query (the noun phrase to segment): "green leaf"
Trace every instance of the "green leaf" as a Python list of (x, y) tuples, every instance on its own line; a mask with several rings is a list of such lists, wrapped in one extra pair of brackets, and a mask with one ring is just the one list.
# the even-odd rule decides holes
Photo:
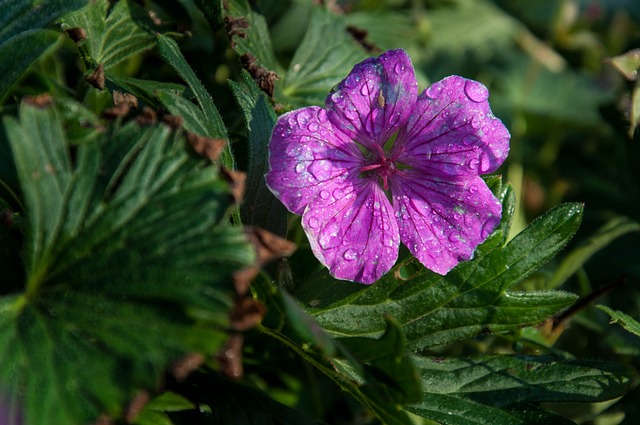
[(101, 64), (104, 66), (106, 76), (109, 77), (109, 69), (129, 58), (151, 49), (154, 47), (156, 39), (153, 32), (153, 24), (143, 9), (132, 0), (118, 0), (112, 3), (108, 0), (96, 0), (78, 12), (66, 16), (63, 20), (63, 24), (69, 28), (79, 27), (86, 31), (86, 39), (80, 42), (86, 53), (85, 59), (93, 69)]
[(244, 85), (233, 82), (229, 83), (236, 101), (242, 110), (246, 128), (248, 133), (248, 155), (247, 188), (241, 210), (242, 223), (256, 225), (283, 237), (287, 234), (287, 212), (284, 206), (271, 192), (266, 185), (264, 176), (268, 169), (268, 146), (272, 130), (277, 118), (273, 108), (264, 94), (247, 73), (243, 72)]
[(166, 392), (150, 401), (138, 415), (133, 423), (136, 425), (173, 425), (173, 423), (166, 412), (178, 412), (195, 409), (197, 407), (194, 403), (180, 395), (173, 392)]
[(123, 76), (110, 75), (109, 79), (112, 83), (121, 88), (126, 92), (133, 94), (150, 104), (158, 104), (160, 95), (165, 92), (176, 95), (183, 95), (187, 89), (184, 85), (173, 83), (145, 80)]
[(6, 97), (10, 89), (20, 77), (24, 75), (34, 62), (55, 45), (61, 35), (57, 32), (40, 29), (57, 19), (63, 14), (76, 9), (86, 4), (87, 0), (50, 0), (46, 2), (37, 2), (33, 0), (0, 0), (0, 62), (0, 102)]
[(260, 14), (254, 11), (247, 0), (231, 0), (227, 4), (225, 17), (232, 22), (236, 22), (235, 31), (228, 34), (231, 39), (232, 47), (239, 56), (248, 53), (252, 55), (257, 59), (257, 65), (261, 66), (270, 71), (277, 72), (278, 68), (277, 62), (271, 42), (271, 38), (265, 18)]
[(572, 422), (543, 411), (530, 403), (543, 402), (598, 402), (621, 396), (632, 387), (635, 376), (633, 369), (625, 365), (592, 361), (570, 360), (559, 360), (549, 357), (522, 356), (497, 356), (469, 359), (443, 359), (415, 357), (414, 361), (421, 372), (424, 395), (422, 402), (410, 406), (406, 409), (423, 417), (439, 421), (444, 424), (526, 424), (551, 423), (568, 424)]
[(450, 55), (455, 54), (459, 55), (466, 51), (472, 51), (482, 54), (495, 53), (496, 47), (512, 42), (520, 28), (519, 24), (492, 2), (484, 0), (458, 0), (451, 2), (451, 6), (436, 8), (427, 15), (431, 25), (431, 37), (429, 41), (429, 48), (446, 53)]
[(596, 306), (601, 310), (608, 314), (611, 318), (611, 323), (619, 323), (623, 328), (632, 333), (640, 337), (640, 324), (638, 321), (627, 314), (617, 310), (614, 310), (607, 306), (601, 305)]
[(640, 71), (640, 49), (633, 49), (621, 55), (605, 59), (605, 62), (610, 64), (628, 80), (630, 81), (634, 81), (638, 79), (638, 71)]
[(29, 0), (0, 0), (0, 10), (2, 10), (0, 17), (0, 46), (13, 37), (21, 33), (41, 28), (51, 23), (64, 14), (79, 8), (88, 3), (87, 0), (49, 0), (45, 1)]
[(138, 389), (155, 388), (165, 368), (175, 359), (192, 352), (212, 353), (226, 340), (227, 315), (233, 301), (232, 272), (253, 263), (254, 255), (241, 230), (228, 225), (227, 212), (232, 202), (226, 182), (219, 178), (217, 168), (189, 154), (183, 135), (163, 125), (140, 128), (136, 123), (107, 129), (101, 137), (76, 147), (71, 157), (63, 120), (55, 107), (39, 108), (23, 103), (18, 119), (6, 117), (4, 121), (24, 196), (27, 222), (24, 259), (26, 271), (25, 291), (0, 298), (0, 386), (20, 396), (26, 424), (73, 424), (90, 422), (104, 412), (116, 418)]
[(214, 138), (228, 139), (225, 126), (211, 96), (186, 61), (177, 44), (172, 38), (164, 35), (158, 35), (158, 49), (161, 56), (177, 71), (180, 76), (187, 84), (193, 93), (201, 111), (204, 122), (206, 126), (206, 133), (200, 133), (201, 135)]
[(599, 229), (589, 238), (584, 240), (565, 257), (561, 263), (555, 270), (553, 275), (546, 286), (549, 288), (556, 288), (560, 286), (580, 268), (597, 252), (619, 237), (630, 232), (635, 232), (640, 230), (640, 224), (625, 217), (615, 217)]
[[(324, 329), (337, 336), (346, 337), (381, 335), (385, 328), (384, 315), (390, 314), (403, 324), (410, 350), (421, 350), (488, 332), (504, 332), (539, 323), (570, 305), (577, 298), (572, 294), (556, 291), (516, 292), (508, 290), (551, 258), (569, 241), (579, 226), (582, 215), (582, 205), (565, 203), (539, 218), (502, 248), (497, 248), (468, 262), (462, 263), (444, 277), (424, 270), (406, 281), (401, 276), (401, 268), (415, 265), (414, 260), (406, 259), (379, 281), (338, 301), (333, 298), (326, 300), (309, 288), (314, 282), (306, 282), (295, 289), (294, 295), (303, 294), (306, 308)], [(342, 287), (355, 284), (329, 279), (321, 290), (324, 295), (332, 292), (345, 293)]]
[(295, 300), (282, 291), (277, 291), (269, 284), (258, 280), (252, 287), (256, 296), (266, 304), (268, 312), (260, 328), (262, 332), (277, 339), (318, 369), (370, 410), (386, 424), (399, 425), (408, 423), (408, 416), (397, 406), (414, 400), (419, 394), (419, 380), (415, 367), (407, 354), (402, 329), (389, 317), (387, 332), (379, 339), (364, 338), (347, 343), (354, 352), (346, 348), (342, 341), (334, 340), (310, 317), (303, 311)]
[(345, 21), (339, 17), (331, 14), (324, 8), (317, 7), (313, 9), (306, 34), (292, 58), (290, 66), (283, 80), (282, 90), (287, 100), (294, 108), (311, 105), (322, 105), (330, 89), (348, 74), (353, 66), (367, 57), (361, 46), (347, 33)]
[(0, 45), (0, 102), (9, 92), (9, 90), (17, 81), (30, 67), (33, 63), (60, 40), (60, 34), (49, 30), (36, 30), (22, 33), (12, 38)]

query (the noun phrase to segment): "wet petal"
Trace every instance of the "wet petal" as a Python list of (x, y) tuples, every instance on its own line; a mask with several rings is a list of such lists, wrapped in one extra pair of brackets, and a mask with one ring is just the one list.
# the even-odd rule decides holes
[(400, 240), (397, 223), (393, 215), (392, 207), (379, 185), (373, 181), (363, 179), (334, 190), (329, 197), (319, 196), (311, 202), (302, 217), (302, 226), (308, 237), (312, 250), (321, 263), (327, 266), (331, 274), (337, 278), (369, 284), (374, 282), (391, 269), (397, 259)]
[(326, 111), (318, 107), (307, 107), (280, 116), (273, 130), (269, 147), (269, 169), (265, 176), (267, 185), (279, 200), (293, 213), (302, 214), (309, 201), (320, 194), (321, 190), (330, 190), (335, 185), (342, 185), (340, 181), (348, 178), (350, 172), (355, 173), (362, 159), (362, 155), (354, 142), (331, 125), (326, 116)]
[(392, 181), (393, 205), (398, 223), (401, 240), (421, 263), (436, 273), (445, 274), (460, 262), (471, 259), (475, 248), (486, 239), (497, 226), (501, 217), (501, 205), (480, 177), (445, 181), (431, 178), (421, 174), (416, 170), (404, 170), (402, 175)]
[(370, 58), (356, 65), (348, 76), (327, 96), (326, 103), (329, 119), (346, 134), (370, 149), (373, 142), (381, 146), (407, 121), (415, 104), (417, 96), (417, 83), (413, 67), (410, 59), (404, 50), (391, 50), (376, 58)]
[(489, 94), (487, 88), (479, 82), (456, 76), (451, 76), (433, 84), (419, 96), (414, 112), (407, 125), (399, 134), (391, 154), (407, 165), (420, 169), (428, 174), (454, 176), (489, 173), (495, 171), (503, 162), (508, 154), (510, 134), (501, 121), (492, 114), (488, 101)]

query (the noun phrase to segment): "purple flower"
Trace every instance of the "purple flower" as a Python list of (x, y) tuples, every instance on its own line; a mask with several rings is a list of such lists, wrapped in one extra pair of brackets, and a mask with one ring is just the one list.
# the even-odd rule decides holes
[(505, 126), (491, 113), (486, 86), (458, 76), (451, 76), (433, 84), (419, 95), (412, 63), (404, 50), (393, 50), (359, 63), (351, 72), (326, 98), (325, 107), (306, 107), (282, 115), (274, 127), (269, 147), (269, 170), (265, 176), (268, 187), (292, 213), (302, 215), (302, 225), (315, 255), (329, 270), (334, 277), (370, 284), (390, 270), (396, 261), (401, 241), (425, 267), (444, 275), (461, 261), (470, 259), (475, 249), (498, 225), (501, 215), (501, 205), (479, 175), (495, 171), (508, 155), (510, 136)]

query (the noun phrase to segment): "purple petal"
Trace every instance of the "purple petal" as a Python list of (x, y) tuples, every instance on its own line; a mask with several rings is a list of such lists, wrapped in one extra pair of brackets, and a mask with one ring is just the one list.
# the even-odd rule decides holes
[(392, 207), (379, 185), (371, 180), (347, 180), (345, 186), (334, 185), (331, 192), (327, 191), (327, 196), (320, 195), (311, 202), (302, 217), (302, 226), (308, 237), (312, 249), (317, 258), (327, 267), (332, 275), (337, 278), (369, 284), (374, 282), (391, 269), (397, 259), (400, 240), (397, 223), (394, 217)]
[(455, 176), (484, 174), (495, 171), (504, 161), (509, 151), (509, 132), (500, 120), (493, 115), (487, 100), (489, 95), (487, 88), (479, 82), (456, 76), (450, 76), (432, 85), (419, 96), (414, 112), (405, 128), (400, 131), (391, 154), (404, 164), (421, 170), (430, 175), (441, 176)]
[(417, 170), (403, 170), (403, 174), (392, 181), (393, 205), (398, 221), (401, 240), (421, 263), (434, 272), (444, 275), (461, 261), (472, 259), (475, 248), (488, 237), (497, 226), (501, 217), (501, 205), (481, 178), (476, 176), (467, 179), (447, 180), (439, 180), (423, 175)]
[(382, 146), (409, 119), (417, 97), (417, 83), (413, 67), (410, 59), (404, 50), (390, 50), (376, 58), (370, 58), (356, 65), (350, 73), (329, 95), (326, 100), (328, 116), (332, 123), (350, 137), (370, 149), (373, 142)]
[(350, 172), (356, 172), (363, 156), (354, 142), (331, 125), (326, 116), (326, 111), (318, 107), (307, 107), (284, 114), (278, 120), (273, 130), (269, 147), (269, 169), (265, 176), (267, 185), (278, 199), (293, 213), (301, 215), (309, 202), (318, 195), (323, 187), (346, 179)]

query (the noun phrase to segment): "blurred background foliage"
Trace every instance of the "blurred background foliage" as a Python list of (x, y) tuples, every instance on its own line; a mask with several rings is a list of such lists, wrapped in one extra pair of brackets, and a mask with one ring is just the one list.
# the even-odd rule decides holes
[[(312, 10), (322, 3), (351, 30), (334, 40), (339, 49), (351, 49), (353, 43), (362, 45), (352, 61), (393, 48), (405, 48), (413, 60), (421, 89), (447, 75), (456, 74), (481, 81), (490, 88), (492, 110), (511, 129), (511, 154), (501, 171), (514, 188), (518, 202), (511, 237), (539, 215), (562, 202), (573, 201), (586, 204), (582, 226), (565, 253), (520, 284), (523, 289), (549, 289), (561, 287), (588, 300), (554, 329), (528, 328), (512, 336), (486, 336), (440, 348), (435, 354), (496, 353), (518, 350), (537, 353), (555, 350), (579, 357), (621, 361), (640, 368), (640, 338), (609, 322), (611, 317), (595, 306), (600, 303), (640, 318), (640, 158), (640, 131), (635, 131), (640, 104), (632, 54), (619, 61), (611, 60), (640, 47), (640, 2), (633, 0), (326, 0), (254, 0), (249, 5), (263, 17), (273, 51), (260, 58), (262, 65), (278, 74), (273, 93), (277, 113), (299, 106), (294, 103), (278, 104), (279, 93), (296, 91), (295, 54), (314, 18)], [(142, 0), (160, 31), (176, 36), (183, 54), (211, 95), (227, 127), (238, 168), (247, 170), (246, 131), (228, 79), (241, 82), (238, 54), (244, 47), (230, 44), (229, 27), (202, 12), (206, 0)], [(268, 388), (272, 398), (333, 424), (366, 423), (370, 419), (351, 399), (333, 389), (333, 384), (293, 353), (258, 336), (246, 340), (245, 374), (259, 387)], [(91, 69), (78, 56), (72, 39), (63, 37), (6, 96), (2, 106), (4, 113), (15, 113), (21, 97), (49, 91), (53, 96), (75, 96), (97, 115), (111, 104), (111, 94), (88, 87), (77, 89)], [(590, 406), (565, 404), (551, 406), (582, 424), (607, 425), (640, 423), (640, 390), (635, 390), (622, 399)], [(110, 72), (115, 76), (182, 84), (175, 71), (152, 50), (142, 55), (132, 55), (111, 65)], [(311, 272), (304, 265), (313, 260), (303, 245), (290, 261), (297, 279)], [(566, 267), (562, 259), (576, 252), (580, 260)], [(312, 93), (303, 101), (319, 103), (324, 95)], [(199, 395), (204, 399), (218, 390), (210, 387)], [(158, 101), (140, 96), (141, 107)], [(0, 155), (0, 168), (7, 171), (6, 155)], [(0, 176), (12, 187), (11, 172)], [(347, 74), (337, 69), (334, 84)], [(174, 423), (197, 423), (175, 416)], [(530, 348), (539, 342), (540, 351)]]

